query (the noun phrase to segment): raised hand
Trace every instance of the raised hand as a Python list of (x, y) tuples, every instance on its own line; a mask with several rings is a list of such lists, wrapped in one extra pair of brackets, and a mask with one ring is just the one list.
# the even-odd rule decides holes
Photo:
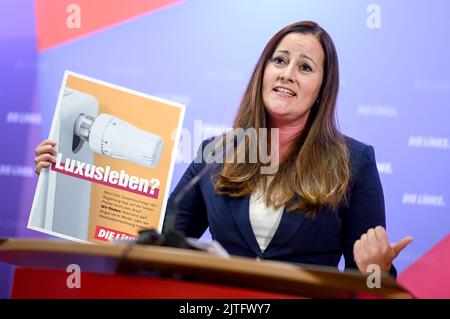
[(47, 139), (42, 142), (36, 147), (35, 152), (35, 158), (34, 160), (36, 164), (35, 169), (36, 174), (39, 174), (42, 168), (50, 167), (52, 163), (56, 162), (55, 155), (56, 157), (57, 152), (55, 148), (57, 142), (50, 140)]
[(383, 272), (387, 272), (390, 270), (393, 261), (403, 249), (413, 241), (413, 238), (409, 236), (405, 237), (396, 243), (390, 244), (386, 230), (382, 227), (377, 225), (377, 227), (369, 229), (366, 233), (362, 235), (360, 239), (355, 242), (353, 249), (355, 262), (361, 272), (366, 272), (369, 265), (374, 264), (378, 265)]

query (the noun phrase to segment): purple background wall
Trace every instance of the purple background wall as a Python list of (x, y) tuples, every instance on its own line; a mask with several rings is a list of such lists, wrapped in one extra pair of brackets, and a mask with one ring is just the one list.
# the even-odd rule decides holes
[[(323, 0), (309, 1), (288, 0), (280, 1), (205, 1), (197, 0), (185, 1), (39, 52), (36, 48), (37, 38), (34, 0), (2, 0), (0, 6), (0, 133), (0, 190), (4, 198), (0, 216), (0, 237), (44, 237), (39, 233), (25, 229), (37, 179), (33, 172), (33, 151), (37, 143), (48, 135), (63, 72), (67, 69), (133, 89), (174, 100), (187, 105), (184, 127), (193, 132), (194, 120), (202, 120), (205, 134), (230, 124), (252, 69), (266, 42), (282, 26), (298, 20), (315, 20), (328, 30), (335, 42), (340, 60), (341, 82), (338, 110), (341, 128), (343, 132), (375, 147), (386, 200), (388, 230), (392, 241), (411, 234), (416, 240), (395, 261), (400, 272), (413, 263), (438, 242), (448, 236), (450, 227), (449, 207), (450, 151), (450, 19), (450, 2), (446, 0), (346, 1)], [(0, 262), (0, 297), (8, 297), (11, 278), (11, 268)], [(376, 4), (380, 10), (380, 25), (371, 26), (372, 4)], [(171, 187), (176, 184), (187, 164), (177, 163)], [(193, 152), (200, 142), (198, 138), (192, 146)]]
[[(0, 133), (2, 137), (0, 144), (0, 188), (3, 201), (0, 212), (0, 237), (7, 237), (20, 236), (26, 225), (27, 217), (33, 197), (35, 184), (37, 180), (33, 172), (33, 145), (42, 137), (41, 118), (38, 100), (38, 55), (36, 49), (36, 39), (34, 6), (33, 1), (2, 1), (0, 5)], [(0, 262), (0, 297), (8, 297), (12, 271), (10, 266)]]

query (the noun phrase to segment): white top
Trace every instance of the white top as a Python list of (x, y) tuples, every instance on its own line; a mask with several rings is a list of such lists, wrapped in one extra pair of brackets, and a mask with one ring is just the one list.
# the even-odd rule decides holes
[(264, 251), (269, 244), (273, 237), (279, 225), (284, 207), (283, 206), (276, 210), (272, 207), (267, 207), (264, 202), (264, 197), (263, 192), (261, 187), (258, 190), (251, 194), (250, 198), (249, 211), (249, 216), (251, 225), (255, 236), (261, 250)]

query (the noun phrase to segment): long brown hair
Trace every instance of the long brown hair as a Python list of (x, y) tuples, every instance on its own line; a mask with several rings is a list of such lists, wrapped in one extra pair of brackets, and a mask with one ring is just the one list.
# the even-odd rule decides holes
[[(335, 47), (328, 33), (315, 22), (307, 21), (301, 21), (287, 26), (274, 35), (263, 51), (254, 70), (241, 102), (233, 124), (233, 128), (270, 128), (270, 120), (263, 104), (262, 91), (262, 85), (265, 68), (273, 53), (280, 42), (288, 33), (295, 32), (314, 35), (320, 42), (325, 55), (324, 62), (324, 75), (317, 101), (312, 107), (305, 127), (296, 139), (289, 153), (280, 164), (278, 169), (265, 193), (265, 204), (278, 208), (285, 205), (289, 211), (298, 210), (309, 215), (314, 215), (321, 207), (328, 206), (334, 210), (342, 203), (347, 203), (347, 190), (350, 179), (349, 159), (348, 150), (343, 135), (338, 131), (335, 115), (336, 101), (338, 93), (339, 79), (338, 60)], [(255, 163), (225, 163), (221, 169), (215, 177), (215, 192), (235, 197), (250, 195), (260, 182), (266, 187), (266, 180), (260, 173), (261, 166), (266, 166), (259, 161)], [(245, 145), (250, 144), (246, 138)], [(250, 147), (245, 147), (246, 153)]]

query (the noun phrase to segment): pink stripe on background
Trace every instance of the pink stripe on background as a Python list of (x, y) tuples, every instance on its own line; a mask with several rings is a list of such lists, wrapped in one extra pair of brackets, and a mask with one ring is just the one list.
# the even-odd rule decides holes
[(400, 283), (414, 294), (418, 298), (423, 298), (428, 299), (435, 298), (450, 299), (450, 235), (448, 235), (434, 246), (420, 258), (412, 264), (399, 275), (398, 282)]

